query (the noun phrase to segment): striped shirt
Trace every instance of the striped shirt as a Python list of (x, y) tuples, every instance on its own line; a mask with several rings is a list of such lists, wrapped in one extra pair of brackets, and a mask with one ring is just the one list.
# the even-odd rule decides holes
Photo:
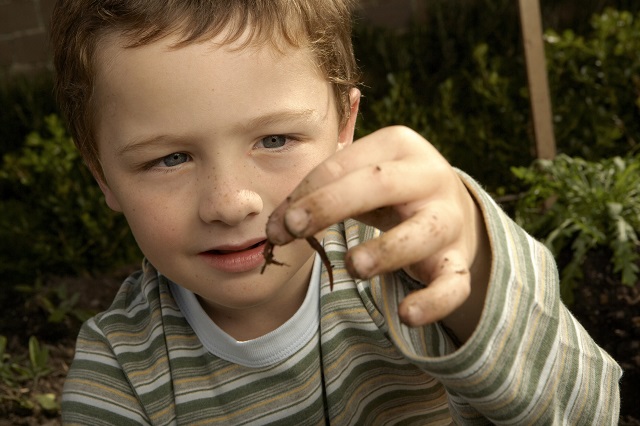
[(105, 425), (168, 425), (231, 424), (331, 425), (558, 424), (618, 424), (620, 368), (590, 337), (559, 300), (557, 269), (550, 253), (508, 218), (474, 182), (466, 178), (467, 186), (482, 208), (492, 247), (491, 277), (481, 320), (470, 339), (458, 348), (439, 324), (417, 328), (406, 327), (398, 318), (397, 305), (415, 285), (402, 273), (380, 275), (370, 280), (353, 280), (344, 267), (345, 250), (377, 236), (379, 231), (350, 219), (334, 226), (325, 234), (324, 245), (333, 266), (334, 289), (330, 292), (327, 271), (321, 269), (319, 327), (289, 354), (272, 362), (246, 366), (215, 355), (204, 346), (177, 303), (171, 289), (172, 284), (145, 261), (143, 270), (126, 279), (110, 308), (84, 324), (78, 338), (75, 358), (65, 384), (62, 404), (64, 424)]

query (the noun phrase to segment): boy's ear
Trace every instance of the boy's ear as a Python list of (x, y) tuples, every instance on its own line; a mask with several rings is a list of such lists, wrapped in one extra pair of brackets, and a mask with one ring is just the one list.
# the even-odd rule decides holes
[(108, 207), (117, 212), (122, 212), (122, 209), (118, 201), (113, 192), (109, 187), (103, 177), (94, 176), (105, 198), (106, 203)]
[(339, 133), (338, 145), (338, 149), (342, 149), (353, 142), (356, 122), (358, 113), (361, 94), (360, 90), (356, 88), (352, 88), (349, 93), (350, 105), (350, 114), (347, 121)]

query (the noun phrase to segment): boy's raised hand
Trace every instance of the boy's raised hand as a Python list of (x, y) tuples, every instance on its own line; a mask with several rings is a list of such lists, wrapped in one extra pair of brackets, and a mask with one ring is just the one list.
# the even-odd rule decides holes
[(273, 212), (267, 225), (267, 236), (272, 243), (282, 245), (295, 239), (314, 235), (332, 224), (351, 217), (385, 231), (379, 238), (365, 242), (349, 251), (346, 258), (347, 267), (352, 276), (365, 278), (402, 268), (426, 287), (409, 295), (399, 306), (399, 317), (409, 326), (418, 326), (442, 320), (463, 341), (468, 339), (478, 323), (484, 301), (488, 279), (491, 253), (481, 213), (456, 173), (434, 147), (418, 134), (408, 128), (397, 126), (377, 131), (344, 148), (318, 166), (304, 179), (287, 200)]

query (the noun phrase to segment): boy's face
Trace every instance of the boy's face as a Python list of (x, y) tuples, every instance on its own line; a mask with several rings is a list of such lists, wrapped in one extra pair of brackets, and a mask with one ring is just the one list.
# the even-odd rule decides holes
[(228, 313), (257, 308), (277, 309), (281, 303), (298, 303), (306, 288), (313, 259), (313, 252), (304, 240), (275, 249), (275, 258), (289, 266), (269, 266), (261, 276), (266, 219), (313, 167), (352, 141), (355, 112), (343, 130), (339, 130), (338, 115), (331, 86), (314, 65), (309, 50), (288, 48), (283, 54), (268, 46), (232, 49), (213, 40), (178, 48), (169, 48), (177, 40), (169, 38), (138, 48), (122, 48), (123, 40), (114, 36), (106, 39), (98, 53), (95, 101), (97, 106), (96, 131), (101, 162), (106, 181), (100, 183), (110, 208), (124, 213), (143, 253), (164, 275), (201, 296), (212, 311)]

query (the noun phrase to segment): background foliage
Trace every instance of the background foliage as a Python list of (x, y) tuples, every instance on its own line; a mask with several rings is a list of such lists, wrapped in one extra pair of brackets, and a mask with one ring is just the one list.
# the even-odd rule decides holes
[(5, 153), (17, 150), (23, 145), (26, 135), (34, 131), (40, 132), (45, 129), (45, 117), (55, 112), (56, 107), (53, 95), (53, 79), (51, 73), (45, 70), (29, 74), (8, 74), (0, 70), (0, 158)]
[(516, 211), (516, 220), (534, 234), (542, 236), (546, 245), (551, 248), (557, 258), (568, 253), (569, 260), (563, 270), (561, 292), (564, 300), (571, 305), (575, 287), (583, 277), (582, 266), (591, 250), (605, 249), (612, 260), (613, 272), (619, 275), (623, 285), (633, 286), (638, 282), (640, 259), (639, 241), (640, 225), (640, 155), (630, 156), (626, 158), (616, 157), (593, 162), (560, 154), (555, 160), (541, 160), (529, 168), (513, 168), (514, 174), (530, 188), (519, 202)]
[[(533, 130), (530, 117), (529, 96), (523, 54), (517, 28), (501, 28), (500, 23), (518, 23), (517, 12), (512, 1), (473, 2), (478, 7), (488, 7), (484, 12), (473, 9), (462, 11), (435, 1), (434, 8), (442, 7), (441, 13), (436, 13), (432, 23), (414, 27), (403, 33), (359, 28), (358, 46), (366, 84), (360, 134), (365, 134), (388, 123), (405, 124), (417, 129), (444, 153), (453, 164), (474, 176), (496, 194), (515, 193), (523, 188), (511, 173), (509, 166), (528, 166), (535, 159)], [(548, 71), (558, 152), (591, 160), (624, 154), (638, 147), (640, 128), (640, 19), (638, 14), (607, 9), (603, 14), (593, 16), (583, 35), (571, 30), (548, 30), (545, 35)], [(459, 14), (458, 26), (446, 26), (452, 19), (444, 14)], [(482, 13), (496, 16), (486, 23), (478, 16)]]
[(0, 268), (14, 276), (52, 274), (71, 274), (76, 275), (115, 266), (132, 260), (138, 254), (123, 217), (106, 208), (101, 192), (80, 157), (57, 115), (49, 115), (44, 118), (46, 130), (42, 134), (34, 132), (27, 137), (23, 147), (17, 152), (5, 154), (0, 172), (0, 184), (5, 188), (0, 219), (0, 254)]

